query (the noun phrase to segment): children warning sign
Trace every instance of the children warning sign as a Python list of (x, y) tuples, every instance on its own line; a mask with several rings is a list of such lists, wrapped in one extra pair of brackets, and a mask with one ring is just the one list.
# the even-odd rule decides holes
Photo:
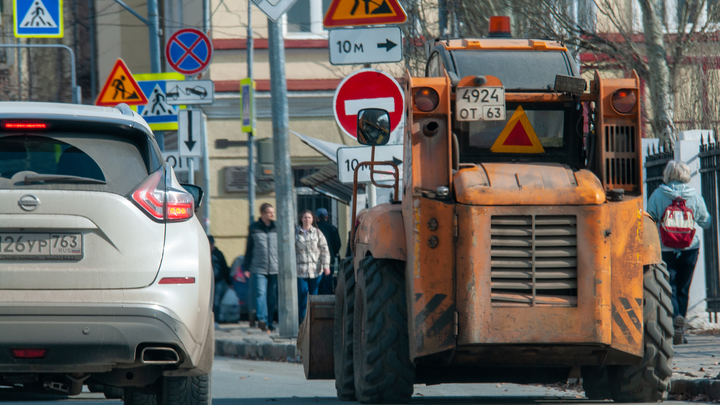
[(122, 59), (118, 59), (115, 64), (104, 86), (97, 99), (95, 104), (99, 106), (114, 106), (118, 104), (123, 103), (130, 105), (143, 105), (149, 102)]
[(351, 26), (366, 25), (389, 24), (395, 24), (404, 23), (407, 19), (405, 12), (397, 0), (333, 0), (324, 18), (323, 23), (325, 27)]
[(519, 106), (491, 148), (491, 151), (495, 153), (545, 153), (544, 149), (539, 140), (522, 106)]

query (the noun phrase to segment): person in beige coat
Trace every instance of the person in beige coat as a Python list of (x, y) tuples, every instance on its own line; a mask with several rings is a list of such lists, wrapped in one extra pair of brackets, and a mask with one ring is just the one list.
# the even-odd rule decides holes
[(317, 228), (317, 221), (311, 211), (307, 210), (301, 213), (298, 221), (299, 225), (295, 232), (297, 271), (297, 275), (300, 323), (304, 320), (306, 312), (307, 302), (308, 295), (317, 295), (320, 281), (323, 275), (330, 276), (330, 255), (326, 239), (321, 231)]

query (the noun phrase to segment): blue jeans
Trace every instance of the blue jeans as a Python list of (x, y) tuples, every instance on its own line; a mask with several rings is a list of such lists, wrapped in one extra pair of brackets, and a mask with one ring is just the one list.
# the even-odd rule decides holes
[(300, 320), (301, 324), (305, 317), (306, 313), (308, 295), (317, 295), (320, 281), (323, 277), (322, 275), (316, 278), (297, 278), (298, 290), (298, 297), (299, 301), (298, 306)]
[(252, 273), (251, 276), (251, 288), (255, 289), (256, 308), (257, 322), (265, 322), (268, 327), (272, 327), (274, 313), (277, 302), (277, 294), (278, 278), (277, 274), (271, 275), (258, 274)]

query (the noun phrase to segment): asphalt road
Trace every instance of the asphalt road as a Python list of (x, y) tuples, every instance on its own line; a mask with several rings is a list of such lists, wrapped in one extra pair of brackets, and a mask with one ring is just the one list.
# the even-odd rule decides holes
[[(334, 381), (306, 381), (304, 376), (301, 364), (240, 360), (217, 357), (214, 364), (212, 386), (214, 405), (272, 405), (339, 404), (354, 404), (340, 401), (335, 397)], [(589, 404), (593, 402), (584, 398), (581, 393), (574, 391), (565, 391), (539, 386), (507, 384), (449, 384), (432, 386), (415, 385), (415, 394), (411, 403), (424, 405), (437, 404), (461, 405), (466, 404)], [(105, 400), (101, 394), (85, 393), (73, 398), (53, 397), (13, 393), (0, 389), (0, 401), (4, 404), (18, 403), (25, 405), (46, 405), (57, 404), (100, 405), (121, 404), (119, 400)], [(680, 402), (665, 402), (671, 404)]]

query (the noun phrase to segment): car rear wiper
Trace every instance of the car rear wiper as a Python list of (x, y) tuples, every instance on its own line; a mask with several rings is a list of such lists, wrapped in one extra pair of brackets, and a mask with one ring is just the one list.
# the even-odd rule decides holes
[(83, 177), (79, 176), (65, 175), (39, 174), (37, 175), (26, 175), (24, 179), (24, 184), (29, 184), (41, 182), (50, 183), (48, 182), (59, 183), (78, 183), (101, 184), (106, 184), (106, 181), (93, 178)]

